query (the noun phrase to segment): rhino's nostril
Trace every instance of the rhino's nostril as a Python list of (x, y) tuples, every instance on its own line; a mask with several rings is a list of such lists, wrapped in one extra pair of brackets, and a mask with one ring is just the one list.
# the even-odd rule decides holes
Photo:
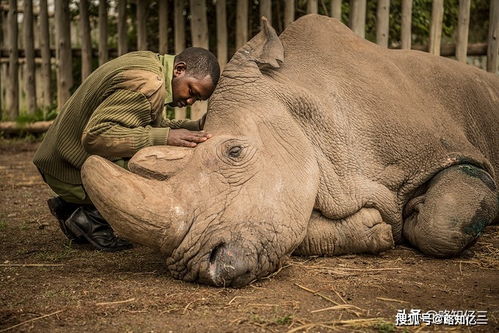
[(225, 244), (223, 242), (214, 247), (210, 254), (209, 260), (210, 264), (212, 264), (214, 263), (216, 259), (218, 254), (222, 248), (223, 248)]

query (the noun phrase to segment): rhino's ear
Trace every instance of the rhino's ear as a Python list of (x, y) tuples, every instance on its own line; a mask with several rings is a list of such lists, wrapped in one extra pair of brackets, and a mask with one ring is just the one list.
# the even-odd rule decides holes
[(255, 61), (259, 68), (262, 69), (270, 66), (272, 68), (279, 68), (281, 63), (284, 61), (284, 48), (276, 32), (268, 22), (266, 18), (262, 16), (261, 21), (262, 30), (248, 43), (251, 60)]

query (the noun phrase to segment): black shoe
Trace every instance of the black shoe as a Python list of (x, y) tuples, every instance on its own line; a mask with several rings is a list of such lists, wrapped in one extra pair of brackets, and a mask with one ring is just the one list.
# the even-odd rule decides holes
[(94, 206), (81, 206), (65, 221), (65, 225), (69, 231), (79, 237), (83, 237), (96, 248), (103, 251), (112, 252), (124, 250), (132, 248), (133, 246), (130, 242), (116, 237), (111, 227), (100, 214)]
[(47, 201), (48, 206), (52, 215), (58, 220), (60, 228), (69, 240), (75, 243), (80, 244), (89, 243), (84, 237), (78, 237), (69, 230), (67, 228), (64, 223), (73, 213), (81, 205), (70, 203), (59, 197), (53, 197)]

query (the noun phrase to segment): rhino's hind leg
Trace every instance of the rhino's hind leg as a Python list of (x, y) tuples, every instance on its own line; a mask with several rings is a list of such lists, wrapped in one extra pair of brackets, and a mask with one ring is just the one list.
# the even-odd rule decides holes
[(344, 219), (338, 220), (332, 220), (327, 218), (318, 212), (314, 211), (309, 222), (307, 235), (303, 241), (295, 251), (294, 254), (299, 255), (325, 255), (329, 256), (336, 255), (356, 253), (378, 253), (388, 249), (392, 248), (394, 244), (391, 227), (383, 221), (378, 210), (371, 208), (363, 208), (356, 213)]
[(497, 189), (492, 177), (485, 171), (472, 165), (465, 164), (451, 167), (440, 172), (429, 182), (427, 190), (424, 194), (409, 201), (406, 207), (403, 234), (406, 239), (424, 253), (439, 257), (448, 257), (457, 255), (468, 246), (472, 245), (487, 225), (491, 224), (497, 214), (498, 206)]

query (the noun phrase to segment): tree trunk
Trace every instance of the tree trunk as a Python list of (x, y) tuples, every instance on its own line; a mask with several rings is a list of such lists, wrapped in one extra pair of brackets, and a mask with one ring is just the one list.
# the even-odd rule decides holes
[[(185, 27), (184, 12), (185, 4), (184, 0), (175, 0), (174, 14), (175, 34), (175, 53), (178, 54), (182, 52), (185, 48)], [(186, 108), (175, 108), (175, 119), (181, 120), (186, 118)]]
[(430, 43), (429, 52), (435, 55), (440, 55), (442, 25), (444, 9), (444, 0), (434, 0), (432, 8), (432, 16), (430, 36)]
[(489, 32), (488, 39), (487, 62), (487, 71), (494, 73), (497, 71), (498, 62), (499, 40), (499, 4), (497, 0), (491, 0), (490, 5), (490, 9)]
[(158, 19), (159, 21), (159, 45), (158, 49), (160, 54), (168, 54), (168, 0), (159, 0), (159, 15)]
[(266, 17), (270, 25), (272, 24), (272, 16), (271, 1), (269, 0), (260, 0), (260, 17), (264, 16), (265, 17)]
[(26, 66), (26, 75), (25, 79), (26, 87), (26, 94), (28, 106), (28, 111), (30, 114), (34, 114), (37, 108), (36, 101), (36, 85), (35, 74), (34, 43), (33, 11), (33, 0), (24, 0), (24, 13), (23, 17), (24, 33), (25, 54)]
[(127, 0), (118, 0), (117, 7), (118, 5), (118, 28), (117, 26), (118, 32), (118, 55), (120, 56), (128, 52), (128, 38), (127, 29), (126, 16)]
[(147, 50), (148, 46), (147, 45), (147, 33), (146, 28), (147, 10), (149, 2), (148, 0), (141, 0), (137, 2), (137, 44), (138, 50)]
[[(107, 42), (108, 36), (107, 29), (108, 15), (107, 0), (99, 0), (99, 65), (101, 65), (108, 61), (108, 47)], [(141, 2), (143, 1), (138, 1)]]
[(52, 102), (51, 81), (51, 56), (50, 52), (49, 31), (48, 9), (47, 4), (47, 0), (40, 0), (40, 36), (39, 34), (40, 42), (41, 56), (42, 60), (41, 67), (41, 74), (42, 102), (44, 106), (50, 106)]
[(238, 49), (246, 43), (248, 39), (248, 0), (237, 0), (236, 24), (236, 50)]
[(307, 13), (312, 14), (317, 14), (318, 12), (318, 1), (316, 0), (308, 0), (307, 3)]
[(341, 9), (342, 1), (340, 0), (331, 0), (331, 11), (330, 16), (335, 18), (341, 21)]
[(363, 38), (365, 37), (365, 32), (366, 10), (366, 0), (351, 0), (350, 3), (351, 12), (350, 15), (350, 27), (354, 33), (358, 35)]
[(217, 30), (217, 54), (219, 63), (222, 70), (227, 62), (227, 25), (226, 4), (226, 0), (217, 0), (216, 3)]
[(13, 121), (2, 121), (0, 124), (0, 132), (8, 134), (15, 134), (28, 133), (37, 134), (46, 132), (54, 121), (39, 121), (31, 123), (23, 124)]
[[(209, 45), (208, 34), (208, 29), (206, 11), (206, 5), (205, 0), (190, 0), (191, 20), (191, 26), (192, 40), (193, 46), (208, 49)], [(191, 106), (191, 119), (194, 120), (199, 119), (206, 112), (207, 108), (207, 103), (204, 101), (199, 101)]]
[(402, 7), (401, 30), (401, 49), (411, 49), (411, 43), (412, 45), (411, 39), (412, 5), (412, 0), (402, 0)]
[(294, 21), (295, 17), (295, 0), (287, 0), (289, 1), (285, 1), (284, 18), (284, 23), (285, 27), (286, 27)]
[(389, 21), (389, 16), (390, 0), (378, 0), (377, 8), (376, 31), (376, 40), (377, 44), (381, 46), (388, 47)]
[(88, 8), (88, 0), (80, 0), (80, 19), (81, 41), (81, 56), (82, 64), (81, 73), (82, 81), (88, 77), (92, 71), (92, 50), (90, 30), (90, 26)]
[(459, 0), (459, 8), (458, 27), (456, 47), (456, 57), (458, 61), (466, 63), (467, 54), (466, 54), (468, 43), (469, 22), (470, 18), (470, 0)]
[(55, 0), (55, 21), (56, 33), (57, 55), (58, 64), (57, 75), (57, 93), (58, 109), (61, 110), (64, 104), (70, 97), (70, 90), (73, 84), (72, 71), (71, 45), (70, 36), (70, 24), (69, 19), (70, 15), (69, 8), (69, 0)]
[(8, 110), (8, 116), (10, 119), (15, 120), (19, 114), (19, 83), (18, 70), (19, 72), (18, 63), (18, 34), (17, 11), (17, 0), (9, 0), (8, 27), (9, 25), (9, 88), (8, 92), (10, 104)]

